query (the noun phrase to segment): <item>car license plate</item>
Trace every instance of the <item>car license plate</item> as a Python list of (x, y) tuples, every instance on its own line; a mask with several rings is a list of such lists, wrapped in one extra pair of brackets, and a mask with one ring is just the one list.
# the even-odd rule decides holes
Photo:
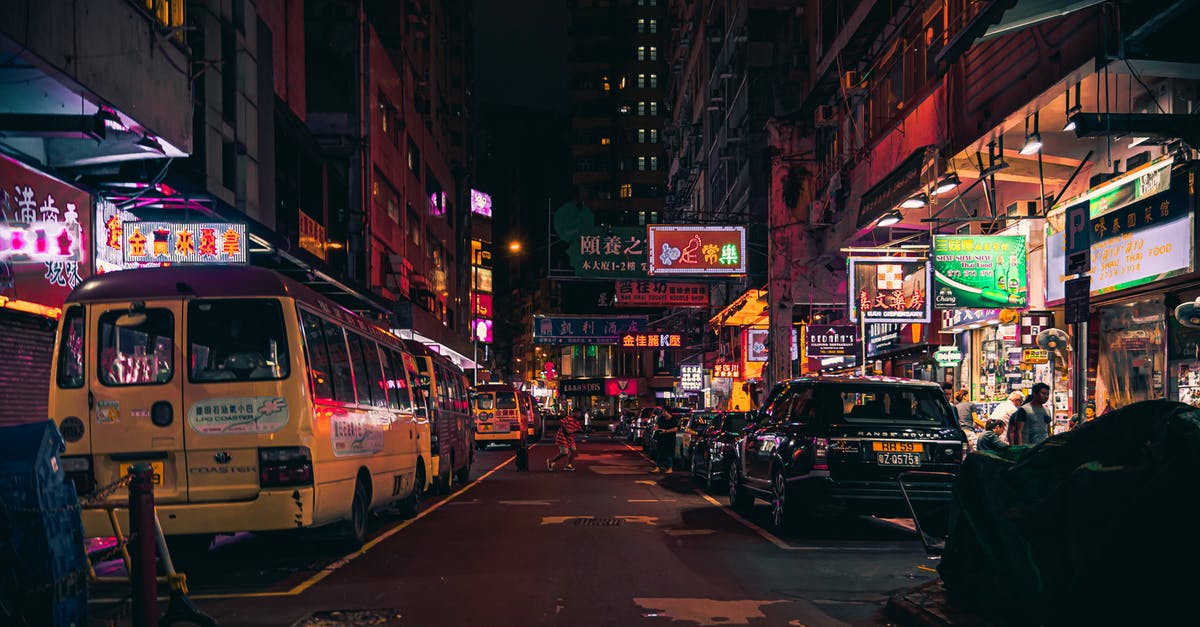
[(479, 430), (482, 431), (491, 431), (493, 425), (489, 424), (480, 424), (479, 426)]
[(920, 466), (920, 455), (916, 453), (898, 453), (882, 452), (877, 454), (877, 461), (880, 466)]
[(119, 474), (123, 477), (129, 474), (130, 468), (138, 463), (147, 463), (151, 466), (152, 472), (152, 483), (155, 485), (162, 485), (164, 473), (164, 463), (161, 461), (155, 461), (151, 462), (138, 462), (124, 463), (119, 465)]
[(915, 442), (872, 442), (872, 450), (879, 452), (918, 453), (923, 452), (923, 444)]

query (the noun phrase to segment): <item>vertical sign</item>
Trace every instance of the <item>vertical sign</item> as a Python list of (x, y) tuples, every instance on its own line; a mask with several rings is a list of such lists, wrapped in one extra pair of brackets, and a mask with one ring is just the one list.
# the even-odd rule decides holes
[(1065, 214), (1066, 254), (1065, 274), (1069, 275), (1086, 273), (1090, 270), (1091, 228), (1089, 202), (1085, 201), (1068, 207)]
[(1068, 280), (1065, 285), (1065, 317), (1068, 324), (1088, 322), (1090, 316), (1089, 309), (1089, 299), (1091, 284), (1090, 276), (1086, 275), (1075, 279)]
[(680, 367), (680, 383), (682, 391), (698, 391), (703, 389), (703, 366), (698, 364), (682, 364)]

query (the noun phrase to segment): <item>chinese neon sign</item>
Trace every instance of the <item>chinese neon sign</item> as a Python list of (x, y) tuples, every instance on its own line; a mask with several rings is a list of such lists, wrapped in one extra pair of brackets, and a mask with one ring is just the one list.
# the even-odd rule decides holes
[(471, 209), (473, 213), (481, 216), (488, 217), (492, 217), (492, 200), (491, 196), (487, 194), (474, 189), (470, 189)]
[(0, 260), (16, 263), (75, 262), (80, 261), (81, 239), (80, 223), (52, 222), (41, 222), (0, 224)]
[(125, 222), (122, 227), (121, 238), (123, 243), (124, 259), (125, 263), (180, 263), (201, 264), (224, 263), (248, 263), (246, 225), (237, 223)]
[(476, 293), (472, 295), (474, 316), (490, 318), (493, 316), (493, 299), (492, 294), (484, 293)]
[(649, 273), (653, 275), (738, 275), (746, 273), (746, 227), (736, 226), (671, 226), (649, 225), (647, 238), (649, 253)]
[(741, 377), (740, 364), (733, 362), (719, 362), (714, 364), (711, 377), (716, 378), (737, 379)]
[(621, 346), (627, 348), (678, 348), (682, 346), (682, 336), (678, 334), (631, 333), (622, 335), (621, 340)]

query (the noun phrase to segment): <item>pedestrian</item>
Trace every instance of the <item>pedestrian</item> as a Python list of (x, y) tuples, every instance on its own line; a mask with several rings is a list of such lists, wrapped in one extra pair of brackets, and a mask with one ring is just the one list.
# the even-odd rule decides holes
[(953, 388), (953, 384), (949, 382), (944, 382), (940, 385), (946, 397), (947, 401), (954, 405), (955, 402), (955, 393)]
[(1050, 416), (1044, 406), (1049, 399), (1049, 386), (1044, 383), (1037, 383), (1032, 387), (1029, 400), (1011, 415), (1008, 426), (1008, 437), (1010, 444), (1035, 445), (1045, 440), (1049, 435)]
[(1002, 439), (1006, 426), (1004, 422), (998, 419), (989, 419), (986, 424), (986, 432), (978, 438), (977, 449), (979, 451), (999, 452), (1009, 447)]
[(556, 456), (547, 460), (547, 470), (552, 472), (557, 461), (564, 457), (568, 458), (564, 470), (574, 471), (573, 461), (576, 454), (576, 444), (574, 436), (582, 429), (579, 420), (583, 412), (576, 408), (572, 413), (565, 416), (561, 419), (555, 438), (555, 442), (559, 452)]
[(1022, 404), (1024, 400), (1024, 396), (1018, 391), (1012, 391), (1006, 400), (1002, 402), (994, 409), (989, 418), (1002, 420), (1007, 426), (1010, 418)]
[(678, 419), (670, 411), (660, 411), (656, 421), (657, 429), (655, 435), (657, 454), (657, 465), (651, 472), (655, 473), (662, 472), (670, 475), (673, 471), (675, 440), (679, 425)]
[(978, 407), (969, 399), (969, 393), (967, 389), (963, 388), (958, 391), (955, 395), (955, 407), (959, 422), (960, 427), (974, 448), (976, 435), (976, 429), (984, 426), (980, 419)]

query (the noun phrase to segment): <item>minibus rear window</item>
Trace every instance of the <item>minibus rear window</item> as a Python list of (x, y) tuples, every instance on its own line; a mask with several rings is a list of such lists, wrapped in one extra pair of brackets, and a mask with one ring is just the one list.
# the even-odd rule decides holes
[(497, 401), (496, 405), (497, 409), (517, 409), (517, 401), (515, 393), (511, 392), (497, 392)]
[(170, 382), (173, 376), (174, 354), (174, 321), (172, 313), (165, 309), (147, 309), (134, 312), (123, 310), (108, 311), (100, 316), (98, 327), (99, 337), (98, 376), (104, 386), (154, 385)]
[(273, 299), (192, 300), (188, 307), (189, 379), (194, 382), (256, 381), (285, 379), (289, 374), (288, 343), (280, 303)]
[(491, 393), (479, 393), (475, 400), (476, 409), (481, 410), (491, 410), (495, 409), (495, 396)]

